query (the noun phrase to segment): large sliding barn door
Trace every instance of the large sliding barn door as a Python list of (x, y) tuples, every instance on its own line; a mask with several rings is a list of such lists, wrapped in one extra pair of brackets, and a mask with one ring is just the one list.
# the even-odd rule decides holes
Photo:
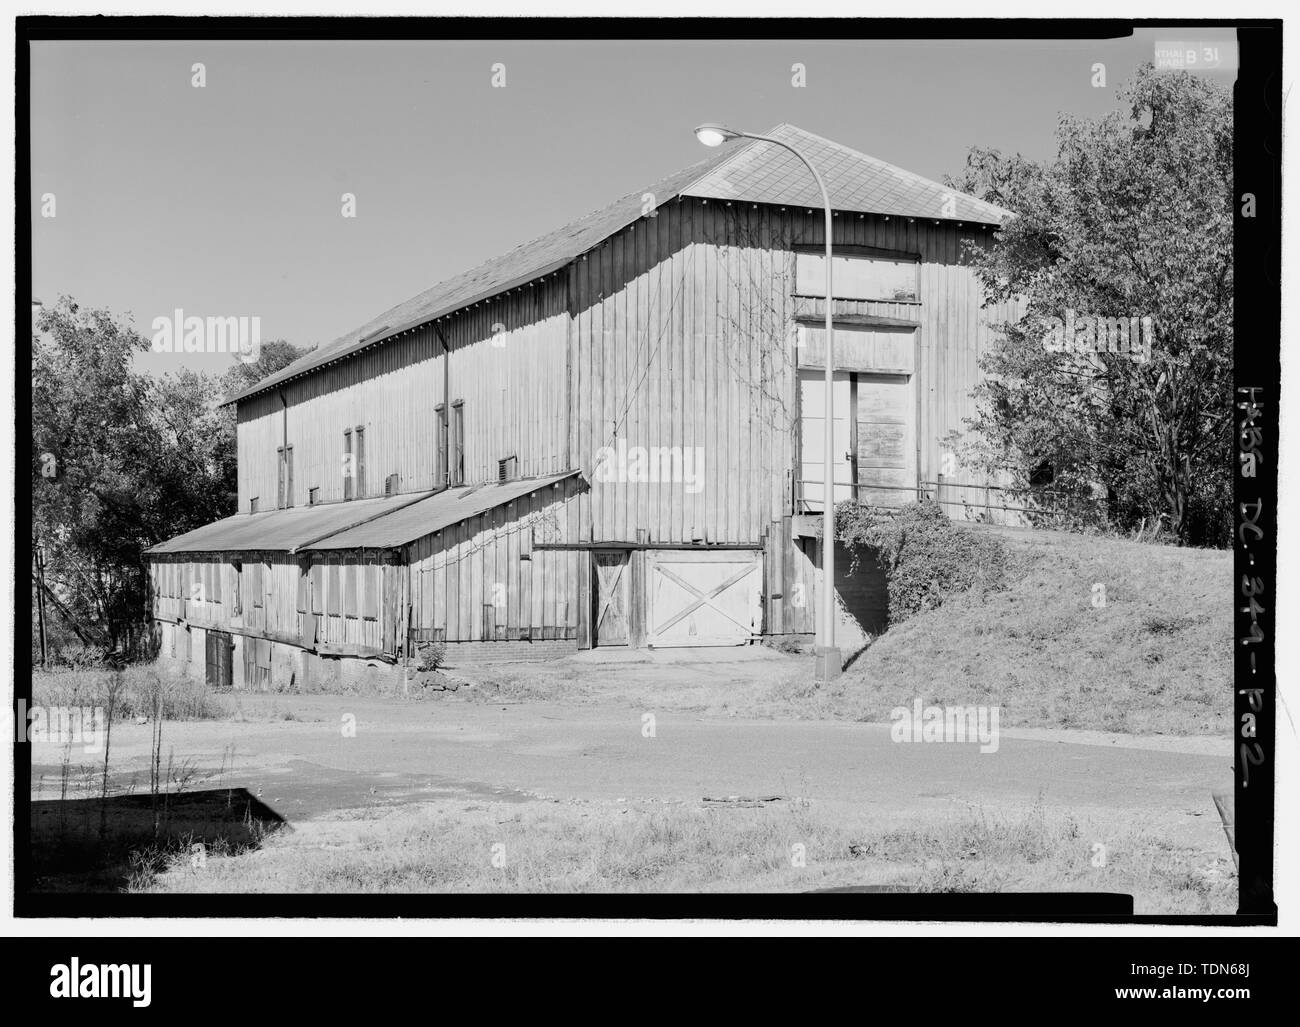
[(647, 641), (652, 647), (741, 645), (758, 636), (762, 630), (761, 592), (762, 570), (761, 553), (748, 551), (695, 552), (665, 550), (646, 553), (647, 611)]

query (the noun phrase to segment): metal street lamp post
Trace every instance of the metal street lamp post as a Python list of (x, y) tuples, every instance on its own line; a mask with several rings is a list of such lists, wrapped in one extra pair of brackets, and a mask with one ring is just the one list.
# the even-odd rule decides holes
[(821, 191), (825, 222), (825, 316), (824, 479), (822, 551), (822, 613), (821, 644), (817, 646), (815, 674), (818, 680), (828, 681), (841, 674), (843, 658), (835, 643), (834, 554), (834, 463), (832, 454), (834, 441), (833, 367), (832, 209), (825, 183), (814, 165), (799, 149), (783, 141), (769, 136), (735, 130), (712, 123), (698, 126), (694, 132), (701, 143), (712, 148), (737, 138), (748, 138), (777, 145), (793, 153), (809, 170)]

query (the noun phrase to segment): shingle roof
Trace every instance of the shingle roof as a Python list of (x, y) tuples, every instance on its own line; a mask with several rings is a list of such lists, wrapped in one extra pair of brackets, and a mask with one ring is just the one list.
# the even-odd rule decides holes
[[(832, 206), (838, 210), (998, 224), (1012, 212), (789, 124), (783, 124), (764, 134), (798, 147), (818, 169), (826, 184)], [(686, 195), (772, 204), (799, 205), (822, 209), (822, 196), (807, 169), (795, 155), (780, 145), (755, 140), (733, 152), (728, 159), (681, 191)], [(948, 200), (952, 200), (949, 213), (944, 213)]]
[(366, 548), (385, 549), (401, 546), (578, 474), (576, 470), (541, 477), (394, 497), (358, 500), (248, 514), (238, 514), (199, 528), (145, 550), (151, 554), (235, 552), (288, 552)]
[[(255, 384), (225, 399), (227, 404), (246, 399), (415, 327), (559, 270), (585, 252), (643, 217), (643, 194), (652, 192), (659, 207), (681, 195), (820, 208), (821, 195), (800, 161), (784, 147), (747, 138), (726, 144), (706, 159), (632, 193), (603, 208), (447, 280), (394, 307)], [(842, 211), (945, 219), (944, 203), (950, 196), (954, 205), (947, 219), (997, 225), (1011, 212), (788, 124), (781, 124), (767, 133), (808, 153), (824, 177), (833, 207)]]
[(245, 399), (339, 358), (383, 342), (387, 338), (556, 271), (643, 216), (643, 193), (652, 192), (660, 206), (676, 197), (684, 187), (727, 158), (740, 144), (733, 144), (709, 158), (624, 197), (603, 208), (436, 285), (408, 301), (393, 307), (356, 329), (315, 350), (277, 372), (225, 400), (226, 404)]

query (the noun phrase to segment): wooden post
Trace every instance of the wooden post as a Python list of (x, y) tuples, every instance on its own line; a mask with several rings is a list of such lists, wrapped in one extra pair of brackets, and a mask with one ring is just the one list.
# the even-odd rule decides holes
[(36, 545), (34, 555), (37, 579), (37, 596), (39, 635), (41, 654), (41, 664), (43, 669), (48, 669), (47, 626), (46, 621), (45, 592), (43, 565), (43, 559), (40, 547)]
[(451, 483), (450, 453), (451, 449), (450, 436), (451, 424), (450, 356), (451, 348), (445, 335), (435, 322), (434, 331), (442, 345), (444, 362), (443, 367), (443, 413), (446, 423), (442, 430), (442, 467), (446, 476), (442, 482), (435, 482), (435, 488), (449, 487)]
[[(645, 583), (646, 578), (645, 569), (646, 552), (644, 548), (633, 549), (629, 556), (629, 607), (628, 611), (629, 647), (640, 648), (645, 646), (648, 635), (647, 617), (648, 613)], [(637, 543), (642, 546), (648, 543), (648, 529), (638, 528), (636, 532)]]
[(860, 501), (860, 482), (858, 466), (859, 441), (858, 434), (858, 376), (855, 372), (850, 377), (850, 394), (848, 416), (850, 437), (849, 442), (850, 448), (848, 454), (851, 487), (850, 492), (852, 501), (857, 505)]
[(576, 560), (578, 572), (577, 620), (576, 629), (578, 650), (592, 649), (592, 566), (595, 559), (589, 549), (580, 549)]

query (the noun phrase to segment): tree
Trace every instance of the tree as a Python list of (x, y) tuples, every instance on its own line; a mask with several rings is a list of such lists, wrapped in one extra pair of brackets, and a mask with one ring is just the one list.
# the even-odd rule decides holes
[[(1229, 92), (1199, 75), (1157, 72), (1148, 64), (1118, 92), (1124, 109), (1094, 120), (1061, 117), (1056, 160), (1041, 164), (979, 148), (970, 152), (964, 174), (948, 183), (1009, 208), (1017, 214), (997, 232), (993, 248), (969, 252), (990, 301), (1021, 296), (1024, 316), (999, 328), (995, 343), (980, 361), (985, 374), (962, 457), (990, 471), (1007, 473), (1027, 490), (1032, 472), (1050, 467), (1054, 489), (1080, 497), (1104, 486), (1107, 519), (1122, 527), (1163, 517), (1177, 539), (1194, 544), (1227, 544), (1230, 529), (1232, 338), (1232, 112)], [(1098, 351), (1094, 325), (1085, 318), (1149, 318), (1154, 336), (1148, 361), (1124, 352)], [(1066, 319), (1083, 326), (1066, 349), (1044, 343), (1063, 340)]]
[(222, 386), (228, 397), (259, 382), (313, 351), (314, 347), (303, 349), (296, 347), (282, 338), (262, 343), (258, 360), (247, 363), (238, 360), (222, 377)]
[[(147, 623), (149, 592), (144, 549), (236, 511), (235, 419), (231, 409), (219, 406), (225, 391), (224, 379), (186, 369), (155, 377), (136, 371), (135, 358), (150, 345), (133, 327), (105, 310), (85, 310), (67, 296), (41, 312), (32, 340), (33, 432), (33, 543), (42, 553), (44, 584), (57, 610), (83, 634), (90, 632), (105, 649), (134, 649)], [(259, 370), (267, 374), (300, 355), (294, 347), (278, 341), (262, 351), (264, 361), (235, 368), (242, 379)]]
[(119, 323), (105, 311), (85, 311), (65, 296), (56, 307), (42, 310), (32, 342), (33, 426), (33, 540), (44, 556), (45, 584), (60, 597), (68, 615), (84, 628), (101, 625), (106, 646), (115, 648), (127, 621), (126, 610), (141, 603), (140, 550), (152, 542), (144, 528), (145, 497), (139, 489), (153, 445), (145, 383), (132, 371), (133, 358), (147, 343), (128, 325)]

